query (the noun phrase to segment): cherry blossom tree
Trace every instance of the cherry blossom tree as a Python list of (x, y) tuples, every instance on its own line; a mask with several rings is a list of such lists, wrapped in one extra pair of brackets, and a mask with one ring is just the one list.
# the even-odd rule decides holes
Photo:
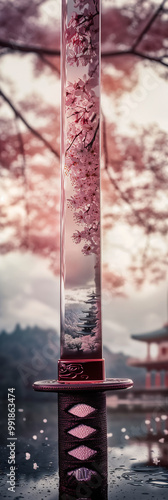
[[(14, 80), (14, 72), (9, 74), (8, 61), (12, 59), (22, 61), (29, 59), (32, 73), (35, 78), (45, 75), (49, 86), (53, 79), (59, 81), (59, 27), (55, 29), (52, 1), (31, 1), (23, 0), (21, 5), (15, 0), (12, 4), (7, 0), (1, 2), (0, 38), (1, 76), (1, 211), (0, 217), (2, 240), (0, 248), (1, 254), (18, 249), (23, 250), (27, 249), (49, 258), (53, 271), (58, 272), (59, 264), (59, 109), (32, 93), (20, 98)], [(167, 227), (167, 142), (166, 133), (157, 126), (152, 125), (150, 131), (142, 128), (138, 130), (135, 138), (119, 133), (113, 117), (109, 118), (103, 108), (102, 121), (102, 171), (103, 215), (104, 241), (112, 230), (121, 222), (128, 225), (130, 229), (137, 228), (142, 235), (140, 244), (136, 248), (136, 254), (132, 248), (130, 270), (138, 286), (149, 280), (156, 282), (164, 278), (167, 264), (167, 247), (166, 243)], [(102, 93), (118, 102), (126, 91), (131, 92), (137, 85), (139, 78), (139, 68), (152, 68), (158, 76), (166, 81), (168, 61), (167, 42), (167, 8), (166, 1), (155, 0), (149, 1), (122, 1), (122, 7), (114, 2), (110, 7), (103, 3), (102, 22)], [(85, 113), (79, 111), (80, 102), (80, 92), (86, 90), (85, 97), (87, 107), (92, 90), (87, 81), (79, 83), (79, 95), (75, 97), (76, 119), (67, 148), (71, 145), (67, 153), (67, 170), (73, 176), (71, 166), (71, 154), (75, 153), (78, 141), (71, 144), (75, 135), (81, 132), (80, 137), (87, 146), (94, 136), (98, 124), (97, 117), (93, 117), (88, 107)], [(86, 199), (81, 214), (78, 205), (78, 195), (68, 201), (73, 208), (77, 223), (83, 217), (83, 227), (79, 226), (73, 236), (76, 242), (83, 240), (83, 251), (87, 253), (96, 249), (96, 237), (99, 231), (90, 219), (90, 233), (86, 232), (86, 221), (91, 217), (86, 192)], [(77, 61), (87, 41), (86, 58), (93, 52), (93, 62), (89, 77), (90, 81), (96, 77), (96, 67), (94, 67), (94, 52), (91, 45), (95, 43), (94, 33), (91, 40), (87, 40), (87, 27), (92, 20), (83, 18), (72, 18), (68, 35), (70, 44), (76, 44)], [(126, 276), (116, 275), (115, 270), (110, 271), (108, 263), (104, 262), (104, 284), (116, 293), (122, 293)], [(93, 184), (94, 170), (90, 170), (92, 174), (90, 181), (90, 196), (93, 196)], [(90, 161), (92, 153), (90, 147), (84, 147), (86, 157)], [(82, 9), (85, 2), (76, 2), (76, 7)], [(90, 121), (92, 126), (92, 135), (87, 128)], [(70, 100), (74, 91), (70, 88)], [(74, 57), (70, 51), (69, 58)], [(76, 181), (73, 177), (74, 189)], [(133, 176), (136, 182), (132, 182)]]

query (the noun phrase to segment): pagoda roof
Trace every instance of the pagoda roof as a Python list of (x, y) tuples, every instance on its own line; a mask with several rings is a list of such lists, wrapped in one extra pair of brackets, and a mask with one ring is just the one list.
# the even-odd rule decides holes
[(167, 340), (168, 342), (168, 324), (167, 324), (162, 327), (162, 328), (152, 331), (146, 333), (136, 334), (132, 334), (131, 337), (132, 339), (144, 342), (156, 342), (158, 343), (162, 341)]
[(129, 366), (131, 366), (145, 368), (148, 370), (167, 370), (168, 366), (168, 358), (164, 359), (143, 359), (143, 360), (136, 358), (129, 358), (127, 362)]

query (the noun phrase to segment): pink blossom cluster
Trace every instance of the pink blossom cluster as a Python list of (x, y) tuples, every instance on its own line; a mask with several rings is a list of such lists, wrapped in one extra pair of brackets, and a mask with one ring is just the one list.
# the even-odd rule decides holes
[[(97, 26), (98, 20), (97, 0), (88, 3), (79, 1), (74, 2), (77, 6), (83, 9), (82, 13), (73, 13), (69, 22), (67, 29), (68, 57), (68, 64), (78, 65), (79, 64), (86, 66), (83, 77), (74, 82), (68, 82), (66, 88), (66, 161), (65, 172), (70, 178), (73, 189), (72, 194), (68, 201), (69, 206), (74, 211), (74, 220), (80, 227), (73, 235), (73, 239), (75, 243), (80, 243), (83, 239), (85, 242), (82, 251), (86, 256), (92, 253), (99, 255), (100, 231), (100, 213), (99, 162), (99, 97), (96, 92), (98, 84), (98, 71), (99, 53), (98, 49), (99, 35)], [(95, 48), (94, 55), (91, 56), (88, 37), (92, 39), (92, 43)]]
[(77, 11), (72, 14), (66, 30), (66, 41), (68, 48), (68, 52), (67, 63), (71, 65), (81, 65), (85, 66), (88, 64), (91, 71), (91, 65), (93, 71), (94, 65), (96, 68), (96, 63), (98, 51), (99, 51), (98, 47), (99, 41), (98, 35), (99, 29), (99, 21), (98, 0), (91, 0), (87, 3), (82, 0), (74, 0), (74, 5)]
[(99, 119), (98, 100), (93, 90), (89, 92), (87, 89), (87, 82), (85, 83), (80, 80), (75, 85), (70, 84), (67, 88), (67, 97), (66, 101), (67, 111), (67, 140), (66, 163), (66, 169), (69, 174), (73, 188), (73, 194), (69, 200), (69, 205), (73, 209), (75, 222), (84, 228), (75, 232), (73, 236), (74, 242), (79, 243), (82, 239), (87, 240), (83, 248), (83, 254), (97, 253), (99, 242), (100, 234), (99, 217), (100, 219), (99, 202), (99, 138), (98, 134), (99, 126)]

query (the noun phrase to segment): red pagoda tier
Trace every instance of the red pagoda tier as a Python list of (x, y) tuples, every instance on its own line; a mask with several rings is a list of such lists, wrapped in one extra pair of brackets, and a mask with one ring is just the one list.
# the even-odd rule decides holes
[[(130, 358), (127, 363), (131, 366), (147, 368), (146, 377), (145, 390), (151, 392), (168, 392), (168, 322), (162, 328), (157, 330), (146, 333), (141, 334), (137, 334), (131, 335), (131, 338), (138, 341), (147, 343), (147, 354), (146, 358), (142, 360), (137, 358)], [(154, 359), (151, 355), (151, 344), (157, 344), (158, 348), (157, 355)], [(155, 372), (154, 383), (152, 383), (153, 379), (152, 374), (153, 370)]]

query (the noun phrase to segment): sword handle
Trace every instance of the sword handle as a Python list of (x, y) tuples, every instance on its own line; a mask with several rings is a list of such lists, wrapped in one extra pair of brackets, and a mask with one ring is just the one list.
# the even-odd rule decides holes
[(87, 498), (89, 500), (107, 500), (107, 430), (106, 407), (106, 394), (101, 392), (92, 393), (88, 391), (80, 393), (58, 393), (58, 417), (59, 439), (59, 467), (60, 481), (59, 500), (71, 500)]

